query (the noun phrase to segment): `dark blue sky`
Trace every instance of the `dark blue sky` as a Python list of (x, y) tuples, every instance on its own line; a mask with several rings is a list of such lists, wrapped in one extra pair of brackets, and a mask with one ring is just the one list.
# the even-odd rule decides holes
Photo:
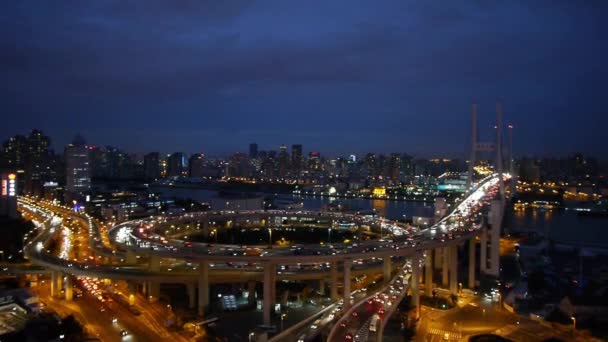
[(327, 0), (287, 1), (104, 0), (94, 1), (3, 1), (0, 7), (0, 96), (3, 121), (0, 125), (0, 138), (40, 128), (50, 134), (58, 150), (79, 131), (92, 144), (118, 146), (138, 153), (152, 150), (218, 153), (246, 150), (248, 142), (258, 142), (261, 149), (277, 148), (281, 144), (303, 143), (305, 151), (313, 149), (328, 153), (399, 152), (431, 156), (463, 153), (468, 137), (470, 103), (479, 102), (482, 128), (490, 135), (496, 100), (501, 99), (505, 108), (505, 121), (514, 123), (516, 153), (562, 155), (576, 150), (606, 158), (608, 54), (608, 1), (386, 1)]

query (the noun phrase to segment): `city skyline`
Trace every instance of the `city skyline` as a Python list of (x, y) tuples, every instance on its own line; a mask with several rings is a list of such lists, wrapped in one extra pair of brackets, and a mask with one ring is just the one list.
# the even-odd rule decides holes
[(608, 50), (602, 40), (607, 28), (601, 14), (607, 5), (599, 2), (554, 2), (491, 4), (468, 2), (441, 4), (387, 2), (369, 9), (370, 4), (322, 4), (301, 7), (270, 3), (208, 4), (148, 2), (144, 12), (136, 5), (110, 1), (102, 4), (43, 4), (24, 2), (4, 4), (0, 45), (6, 53), (1, 67), (4, 111), (11, 118), (0, 129), (0, 136), (29, 131), (32, 122), (56, 139), (57, 146), (65, 146), (77, 132), (98, 145), (113, 145), (137, 152), (160, 150), (170, 142), (175, 151), (207, 151), (213, 155), (238, 151), (252, 141), (264, 146), (297, 143), (331, 154), (364, 153), (368, 151), (403, 151), (416, 155), (465, 154), (470, 104), (479, 103), (480, 127), (491, 129), (496, 101), (504, 103), (505, 122), (515, 125), (514, 152), (521, 155), (556, 155), (577, 152), (605, 157), (606, 152), (599, 143), (608, 120), (602, 105), (601, 81), (605, 79)]

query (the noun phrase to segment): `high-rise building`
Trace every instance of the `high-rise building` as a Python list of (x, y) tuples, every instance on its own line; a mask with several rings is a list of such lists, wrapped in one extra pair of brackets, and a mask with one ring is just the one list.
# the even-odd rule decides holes
[(148, 180), (154, 180), (160, 178), (161, 173), (160, 170), (160, 157), (158, 152), (152, 152), (144, 155), (144, 178)]
[(389, 175), (390, 179), (394, 181), (398, 181), (400, 178), (401, 161), (401, 157), (399, 153), (392, 153), (390, 157), (389, 166)]
[(279, 157), (278, 155), (279, 177), (283, 178), (287, 176), (289, 172), (289, 156), (287, 152), (287, 147), (283, 144), (280, 148)]
[(44, 135), (42, 131), (34, 129), (27, 138), (27, 153), (25, 159), (25, 192), (28, 193), (40, 195), (43, 193), (43, 183), (48, 180), (50, 175), (49, 165), (49, 153), (50, 139), (48, 136)]
[(182, 176), (183, 172), (185, 168), (185, 157), (183, 153), (179, 152), (175, 152), (169, 156), (167, 164), (167, 174), (169, 177)]
[(308, 164), (308, 168), (313, 171), (316, 171), (321, 170), (321, 161), (320, 154), (321, 153), (313, 151), (309, 153)]
[(189, 159), (189, 177), (200, 178), (204, 177), (205, 175), (205, 162), (204, 155), (200, 153), (197, 153), (192, 155)]
[(299, 175), (299, 174), (302, 169), (302, 165), (303, 151), (301, 143), (292, 145), (291, 165), (293, 172), (295, 175)]
[(414, 174), (413, 161), (413, 157), (405, 153), (401, 155), (401, 173), (406, 177), (412, 177)]
[(367, 153), (363, 161), (365, 174), (369, 177), (375, 177), (377, 174), (376, 169), (377, 165), (377, 159), (375, 154), (373, 153)]
[(246, 154), (240, 153), (236, 153), (232, 155), (229, 161), (226, 165), (225, 176), (230, 177), (237, 178), (242, 177), (246, 178), (251, 177), (252, 169), (251, 165), (248, 158)]
[(86, 143), (82, 137), (77, 136), (72, 143), (65, 148), (66, 174), (66, 191), (77, 194), (83, 193), (89, 190), (91, 185), (89, 162), (89, 151), (86, 146)]
[(26, 137), (22, 135), (17, 135), (10, 138), (3, 143), (2, 158), (2, 166), (7, 169), (14, 170), (23, 170), (25, 164), (25, 160), (28, 149), (28, 142)]
[(258, 147), (257, 143), (251, 143), (249, 146), (249, 157), (250, 159), (254, 159), (258, 157)]
[(107, 178), (107, 163), (105, 150), (98, 146), (88, 146), (89, 152), (89, 158), (91, 177), (94, 178)]

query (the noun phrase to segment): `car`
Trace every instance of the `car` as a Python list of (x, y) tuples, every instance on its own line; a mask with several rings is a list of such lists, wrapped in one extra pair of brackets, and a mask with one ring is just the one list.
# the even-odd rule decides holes
[(355, 311), (353, 311), (352, 314), (353, 317), (357, 317), (358, 315), (359, 314)]
[(119, 320), (115, 317), (112, 318), (112, 323), (117, 323), (118, 321)]
[(346, 328), (347, 324), (348, 326), (348, 321), (345, 320), (343, 321), (338, 325), (342, 328)]
[(344, 340), (347, 341), (351, 341), (353, 340), (353, 336), (352, 333), (347, 333), (346, 335), (345, 333)]
[(121, 336), (123, 337), (128, 335), (129, 333), (125, 330), (121, 330), (120, 332), (120, 336)]

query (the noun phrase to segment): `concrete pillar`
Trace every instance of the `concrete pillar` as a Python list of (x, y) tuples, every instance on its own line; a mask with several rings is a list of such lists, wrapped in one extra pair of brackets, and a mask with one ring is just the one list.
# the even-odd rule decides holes
[(130, 306), (134, 305), (135, 303), (135, 297), (137, 292), (137, 288), (138, 288), (137, 284), (133, 282), (128, 282), (128, 292), (129, 290), (128, 297), (128, 301)]
[(148, 284), (148, 298), (150, 302), (157, 302), (160, 296), (160, 282), (156, 281), (149, 281)]
[(273, 302), (272, 297), (272, 289), (274, 285), (272, 282), (272, 273), (274, 270), (273, 264), (267, 262), (264, 266), (263, 301), (263, 325), (270, 325), (271, 321), (272, 303)]
[(433, 252), (432, 250), (428, 250), (426, 255), (425, 264), (425, 272), (424, 270), (425, 277), (424, 282), (425, 288), (425, 292), (426, 296), (432, 296), (433, 284)]
[(271, 298), (270, 296), (272, 306), (271, 307), (272, 312), (274, 313), (274, 306), (276, 302), (277, 295), (276, 290), (276, 273), (277, 265), (273, 264), (269, 267), (271, 267)]
[(504, 205), (502, 200), (504, 196), (499, 199), (492, 200), (490, 214), (490, 234), (489, 239), (490, 245), (489, 254), (489, 266), (487, 269), (487, 274), (497, 277), (499, 276), (500, 233), (503, 215), (503, 205)]
[(159, 272), (160, 270), (160, 257), (154, 255), (150, 255), (149, 260), (148, 270), (152, 272)]
[(391, 277), (391, 260), (390, 256), (388, 256), (383, 258), (383, 280), (386, 284), (387, 283), (390, 281)]
[(198, 314), (202, 316), (205, 312), (209, 304), (209, 265), (207, 261), (203, 261), (199, 263), (198, 271), (199, 269), (198, 290)]
[(195, 284), (193, 283), (187, 283), (186, 285), (188, 296), (188, 308), (190, 309), (194, 309), (196, 305), (196, 295)]
[(210, 218), (206, 217), (204, 218), (202, 223), (203, 227), (203, 232), (204, 236), (208, 237), (210, 233), (210, 228), (209, 219)]
[(127, 250), (126, 255), (126, 263), (129, 264), (136, 264), (137, 262), (137, 256), (135, 252), (131, 250)]
[(447, 289), (448, 285), (449, 259), (450, 255), (448, 247), (443, 247), (442, 250), (442, 287)]
[(65, 274), (65, 299), (68, 301), (72, 301), (73, 299), (73, 289), (72, 276), (68, 274)]
[(420, 272), (420, 252), (416, 252), (412, 257), (412, 276), (411, 281), (412, 305), (414, 308), (414, 313), (415, 319), (418, 319), (420, 314), (420, 288), (419, 284)]
[(436, 248), (434, 251), (434, 267), (437, 271), (438, 270), (442, 268), (442, 248)]
[(58, 272), (54, 271), (51, 272), (50, 289), (51, 293), (51, 297), (55, 297), (56, 296), (58, 292), (57, 283)]
[(256, 282), (254, 281), (249, 281), (248, 284), (248, 303), (249, 305), (253, 305), (255, 304), (256, 294)]
[(334, 302), (338, 300), (338, 274), (337, 276), (338, 268), (338, 262), (334, 261), (331, 262), (330, 275), (330, 284), (331, 298)]
[(323, 278), (321, 279), (319, 279), (319, 293), (321, 294), (325, 294), (325, 279)]
[(454, 245), (449, 247), (450, 255), (449, 261), (450, 265), (450, 269), (449, 273), (450, 277), (450, 281), (449, 288), (451, 293), (457, 293), (458, 289), (458, 266), (457, 268), (458, 260), (458, 245)]
[(469, 257), (468, 278), (468, 285), (469, 289), (474, 289), (475, 287), (475, 254), (476, 256), (475, 249), (476, 243), (475, 239), (471, 239), (470, 241), (469, 239)]
[(484, 273), (484, 275), (487, 271), (487, 242), (488, 238), (487, 233), (487, 227), (482, 227), (482, 232), (480, 240), (480, 272)]
[(343, 262), (343, 299), (344, 303), (343, 304), (344, 310), (347, 310), (351, 305), (350, 301), (351, 287), (351, 273), (352, 259), (345, 259)]
[(58, 295), (60, 295), (62, 290), (63, 290), (63, 273), (59, 272), (58, 271), (55, 279), (56, 283), (56, 290)]

